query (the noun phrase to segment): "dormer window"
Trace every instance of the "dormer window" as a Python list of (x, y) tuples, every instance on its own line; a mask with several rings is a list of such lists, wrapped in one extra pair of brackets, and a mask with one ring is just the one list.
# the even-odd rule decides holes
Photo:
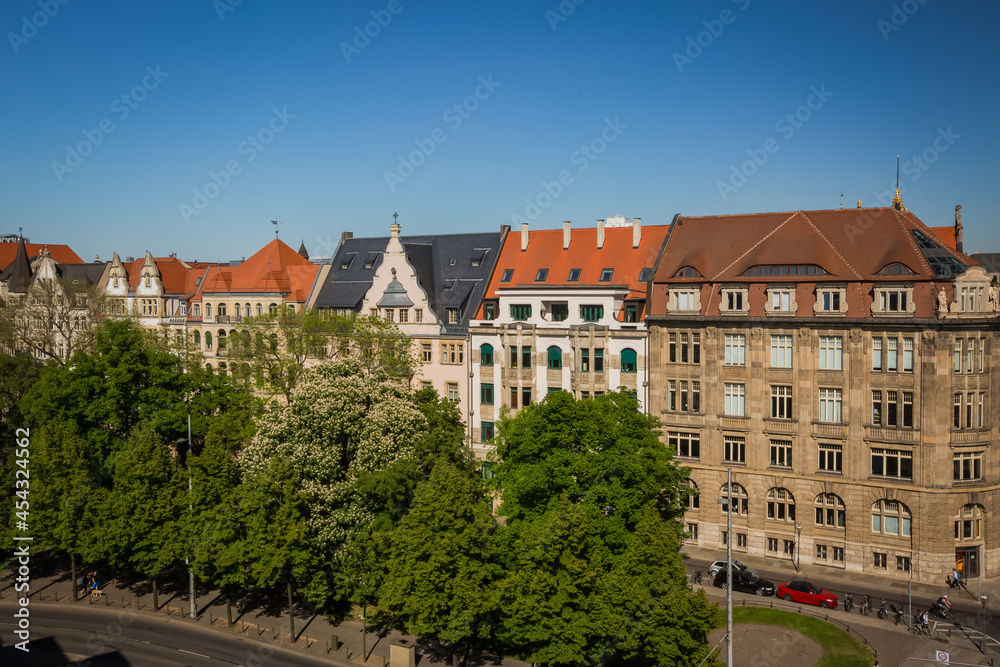
[(610, 282), (612, 278), (614, 270), (613, 268), (603, 268), (600, 277), (600, 282)]
[(814, 307), (814, 314), (821, 316), (842, 316), (847, 313), (846, 288), (842, 287), (822, 287), (816, 289), (816, 301)]
[(767, 289), (766, 295), (765, 312), (768, 314), (791, 314), (797, 312), (797, 304), (795, 298), (796, 292), (794, 288), (788, 287), (776, 287)]
[(648, 282), (652, 275), (652, 268), (647, 267), (640, 270), (639, 278), (639, 282)]
[(671, 288), (669, 294), (670, 311), (699, 311), (701, 307), (700, 300), (700, 290), (694, 288), (688, 289), (680, 288), (682, 289)]
[(581, 272), (581, 268), (571, 268), (566, 282), (578, 282), (580, 277)]
[(514, 270), (512, 269), (505, 269), (502, 274), (500, 282), (509, 283), (512, 279)]
[(900, 275), (915, 275), (914, 271), (905, 265), (900, 263), (892, 263), (883, 268), (877, 275), (885, 276)]
[(887, 287), (876, 287), (874, 291), (874, 297), (871, 309), (873, 315), (910, 315), (915, 311), (916, 307), (912, 297), (913, 287), (894, 285)]
[(145, 276), (144, 283), (145, 287), (151, 287), (151, 277), (149, 276)]
[(684, 267), (677, 271), (674, 277), (679, 278), (701, 278), (703, 277), (697, 269), (687, 266), (689, 267)]
[(535, 279), (536, 282), (543, 282), (547, 279), (548, 269), (538, 269)]
[(723, 288), (721, 296), (722, 297), (720, 309), (723, 313), (738, 314), (744, 314), (749, 312), (749, 303), (748, 292), (746, 288)]

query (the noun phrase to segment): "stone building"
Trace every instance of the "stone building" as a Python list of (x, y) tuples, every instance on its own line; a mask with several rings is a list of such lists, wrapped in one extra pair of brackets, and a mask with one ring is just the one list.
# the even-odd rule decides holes
[[(694, 544), (722, 549), (731, 537), (734, 551), (857, 572), (871, 572), (937, 583), (958, 562), (968, 576), (1000, 576), (1000, 525), (989, 517), (999, 508), (1000, 454), (996, 408), (1000, 382), (996, 280), (934, 233), (897, 201), (896, 207), (675, 218), (652, 282), (649, 313), (650, 411), (663, 422), (664, 440), (685, 467), (700, 495), (691, 499), (685, 522)], [(733, 536), (726, 535), (726, 516), (719, 501), (726, 493), (727, 468), (733, 470)]]
[(503, 405), (515, 411), (521, 406), (543, 399), (546, 393), (565, 389), (581, 399), (624, 388), (638, 398), (641, 410), (647, 403), (647, 343), (645, 322), (647, 284), (667, 236), (667, 225), (643, 227), (638, 217), (626, 224), (620, 215), (617, 227), (607, 227), (601, 219), (596, 228), (572, 229), (568, 221), (563, 229), (529, 231), (525, 223), (519, 234), (508, 234), (481, 306), (470, 325), (473, 390), (471, 416), (474, 449), (480, 458), (486, 455)]

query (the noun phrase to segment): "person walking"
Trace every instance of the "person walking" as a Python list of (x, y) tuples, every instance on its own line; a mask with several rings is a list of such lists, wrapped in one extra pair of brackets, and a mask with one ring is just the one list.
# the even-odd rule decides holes
[(957, 567), (953, 569), (952, 576), (952, 580), (951, 582), (952, 588), (956, 589), (960, 588), (961, 584), (961, 579)]

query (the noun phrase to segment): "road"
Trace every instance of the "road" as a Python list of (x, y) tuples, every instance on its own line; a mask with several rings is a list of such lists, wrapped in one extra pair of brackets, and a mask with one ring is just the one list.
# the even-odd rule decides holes
[(111, 608), (92, 607), (84, 608), (42, 604), (30, 606), (30, 653), (14, 648), (15, 604), (0, 603), (0, 631), (4, 644), (0, 651), (0, 662), (4, 667), (29, 666), (85, 665), (99, 667), (132, 665), (146, 667), (209, 667), (221, 665), (241, 665), (249, 667), (274, 664), (306, 667), (342, 665), (347, 663), (313, 656), (225, 632), (204, 628), (180, 619)]
[[(906, 615), (908, 602), (906, 591), (886, 590), (864, 585), (849, 585), (840, 579), (810, 576), (808, 580), (812, 583), (836, 594), (841, 599), (837, 609), (842, 612), (845, 592), (853, 593), (855, 606), (850, 614), (858, 614), (857, 609), (865, 594), (870, 596), (873, 609), (871, 614), (874, 619), (884, 597), (888, 603), (904, 609), (904, 620)], [(982, 629), (981, 606), (974, 601), (974, 589), (972, 595), (964, 590), (948, 591), (949, 598), (956, 612), (956, 619), (962, 624), (975, 629)], [(794, 578), (802, 579), (802, 576), (790, 577), (788, 572), (772, 571), (760, 568), (752, 568), (764, 579), (772, 582), (777, 586), (781, 582), (786, 582)], [(711, 586), (711, 581), (707, 569), (710, 562), (692, 558), (685, 561), (689, 576), (696, 570), (701, 570), (704, 576), (704, 585)], [(927, 609), (936, 602), (937, 597), (927, 597), (914, 594), (912, 601), (914, 615), (921, 610)], [(989, 615), (986, 632), (995, 636), (998, 634), (996, 625), (989, 627), (993, 615)], [(893, 618), (891, 612), (886, 622), (891, 622)], [(734, 596), (747, 594), (734, 591)]]

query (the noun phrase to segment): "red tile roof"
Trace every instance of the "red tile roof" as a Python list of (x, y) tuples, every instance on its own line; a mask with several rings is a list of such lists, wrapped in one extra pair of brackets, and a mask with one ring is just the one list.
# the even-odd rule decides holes
[(293, 289), (289, 268), (313, 266), (289, 246), (277, 238), (237, 267), (221, 267), (210, 272), (205, 282), (204, 293), (290, 293)]
[[(153, 258), (159, 272), (165, 295), (182, 295), (190, 292), (194, 281), (193, 274), (197, 273), (186, 263), (174, 257)], [(138, 285), (145, 259), (139, 258), (128, 264), (123, 265), (129, 278), (130, 290), (134, 290)]]
[[(81, 264), (85, 262), (67, 245), (55, 244), (26, 243), (25, 246), (29, 262), (38, 256), (47, 245), (51, 257), (58, 264)], [(0, 271), (5, 270), (13, 261), (16, 255), (18, 243), (6, 243), (0, 243)]]
[(954, 250), (957, 250), (957, 238), (956, 231), (954, 226), (947, 226), (945, 227), (930, 227), (929, 230), (945, 244)]

